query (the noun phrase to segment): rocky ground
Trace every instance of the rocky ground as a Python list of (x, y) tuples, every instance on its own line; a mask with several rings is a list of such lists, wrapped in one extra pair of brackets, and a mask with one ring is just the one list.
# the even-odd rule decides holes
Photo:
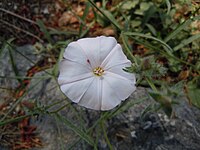
[[(155, 102), (150, 98), (139, 104), (135, 105), (121, 114), (117, 115), (108, 121), (106, 126), (108, 127), (108, 136), (114, 149), (121, 150), (135, 150), (133, 149), (142, 150), (200, 150), (199, 140), (200, 142), (200, 110), (194, 107), (189, 105), (185, 97), (179, 99), (180, 104), (174, 107), (174, 115), (170, 120), (162, 111), (156, 112), (150, 112), (141, 117), (142, 111), (150, 104)], [(57, 120), (58, 119), (48, 115), (39, 115), (38, 119), (33, 117), (30, 123), (37, 126), (36, 132), (38, 137), (42, 140), (42, 147), (38, 148), (32, 148), (35, 150), (54, 150), (69, 149), (79, 137), (76, 134), (62, 123)], [(24, 98), (25, 100), (36, 101), (41, 105), (48, 105), (58, 100), (64, 99), (60, 106), (64, 105), (67, 101), (57, 86), (55, 80), (49, 78), (41, 80), (37, 78), (31, 81), (30, 87), (39, 81), (36, 87), (31, 90)], [(0, 62), (0, 72), (1, 76), (13, 76), (12, 70), (9, 61), (8, 51), (7, 50), (1, 55)], [(22, 74), (32, 65), (29, 61), (23, 58), (16, 53), (14, 56), (19, 69)], [(127, 101), (134, 101), (142, 98), (148, 96), (148, 89), (139, 86)], [(85, 118), (88, 125), (90, 127), (100, 114), (100, 112), (92, 111), (83, 111), (87, 115)], [(30, 45), (23, 47), (19, 47), (18, 50), (30, 58), (35, 62), (38, 58), (33, 53), (29, 53), (34, 50)], [(15, 80), (6, 79), (0, 79), (1, 87), (9, 87), (11, 88), (16, 87), (17, 83)], [(75, 114), (67, 109), (65, 109), (60, 112), (62, 116), (64, 116), (71, 120), (76, 124), (76, 118)], [(72, 149), (93, 149), (83, 142), (78, 143), (80, 144), (75, 145)], [(105, 141), (100, 138), (98, 143), (99, 149), (105, 150), (109, 149)], [(0, 104), (1, 104), (7, 100), (5, 99), (7, 90), (1, 88), (0, 97), (1, 97)], [(36, 73), (34, 77), (40, 77), (46, 74), (44, 72)], [(75, 108), (80, 109), (76, 105)], [(56, 110), (56, 108), (52, 108), (52, 110)], [(4, 149), (2, 146), (0, 149)]]

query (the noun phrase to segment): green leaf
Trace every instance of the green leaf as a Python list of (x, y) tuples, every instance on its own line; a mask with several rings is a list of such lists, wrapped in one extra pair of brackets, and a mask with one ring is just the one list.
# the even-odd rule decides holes
[(137, 36), (145, 38), (154, 40), (160, 43), (165, 47), (167, 48), (166, 52), (171, 55), (171, 52), (173, 52), (172, 48), (167, 44), (163, 41), (155, 37), (148, 35), (140, 33), (134, 32), (123, 32), (124, 35), (131, 36)]
[(118, 107), (112, 112), (108, 115), (109, 120), (110, 119), (119, 114), (120, 114), (125, 111), (137, 104), (139, 104), (143, 102), (149, 98), (147, 97), (143, 97), (143, 98), (135, 100), (132, 99), (128, 100)]
[(156, 30), (152, 25), (147, 23), (146, 25), (153, 35), (156, 36), (157, 35), (157, 31)]
[(151, 5), (148, 10), (144, 12), (144, 16), (142, 20), (142, 29), (146, 24), (156, 12), (157, 10), (155, 6), (153, 5)]
[(115, 18), (112, 14), (110, 14), (112, 13), (107, 10), (97, 7), (95, 3), (91, 0), (88, 1), (92, 4), (93, 8), (94, 7), (105, 17), (119, 30), (121, 31), (121, 27), (118, 22), (117, 22)]
[(159, 103), (160, 103), (161, 107), (162, 107), (164, 112), (165, 112), (168, 117), (170, 117), (172, 113), (172, 101), (169, 97), (162, 95), (164, 94), (153, 92), (149, 92), (149, 94), (153, 99)]
[[(57, 77), (59, 72), (59, 64), (63, 57), (63, 54), (65, 50), (65, 48), (61, 48), (60, 51), (58, 59), (55, 65), (54, 66), (53, 71), (52, 72), (54, 77)], [(67, 40), (65, 43), (66, 47), (71, 41), (71, 40)], [(62, 44), (64, 44), (63, 42)]]
[(101, 9), (101, 10), (105, 16), (109, 19), (109, 21), (113, 24), (119, 29), (121, 29), (121, 27), (115, 18), (112, 13), (107, 10), (103, 9)]
[(45, 38), (47, 39), (49, 43), (53, 43), (52, 39), (51, 38), (50, 34), (42, 21), (43, 20), (37, 20), (37, 24), (40, 28), (40, 29), (44, 34)]
[(132, 61), (133, 61), (134, 57), (132, 53), (132, 51), (131, 47), (128, 42), (128, 37), (125, 35), (121, 34), (120, 37), (121, 35), (122, 41), (126, 51), (125, 52), (127, 57)]
[(23, 100), (26, 95), (27, 97), (27, 93), (34, 89), (35, 88), (36, 88), (39, 83), (42, 83), (40, 82), (44, 79), (40, 79), (35, 83), (33, 83), (35, 84), (30, 87), (29, 88), (25, 93), (12, 104), (10, 109), (6, 112), (2, 118), (0, 118), (0, 122), (4, 121), (11, 112), (13, 112), (13, 111), (19, 103)]
[[(9, 45), (8, 49), (11, 63), (13, 71), (14, 71), (15, 75), (16, 76), (20, 76), (19, 71), (15, 62), (13, 55), (12, 47), (10, 46)], [(18, 82), (20, 83), (23, 81), (19, 78), (17, 78)]]
[(132, 1), (123, 1), (122, 6), (121, 4), (121, 9), (129, 10), (135, 7), (139, 2), (139, 0), (133, 0), (135, 1), (130, 0)]
[[(84, 10), (83, 16), (80, 18), (84, 21), (82, 22), (85, 22), (85, 20), (89, 12), (89, 10), (91, 6), (89, 2), (86, 2), (86, 8)], [(83, 33), (83, 26), (87, 26), (85, 24), (81, 23), (79, 30), (79, 36), (80, 38)]]
[(187, 91), (187, 95), (189, 99), (192, 104), (200, 109), (200, 85), (197, 84), (200, 84), (200, 78), (195, 81), (197, 81), (196, 83), (192, 81), (190, 81), (187, 85), (187, 89), (186, 87)]
[(62, 31), (57, 29), (51, 28), (50, 29), (49, 34), (52, 35), (64, 35), (69, 36), (74, 35), (78, 35), (78, 32), (74, 31)]
[(3, 42), (3, 44), (1, 48), (0, 49), (0, 59), (1, 57), (1, 56), (5, 50), (6, 50), (10, 47), (11, 43), (16, 39), (14, 38), (12, 38), (8, 40)]
[(0, 126), (3, 126), (7, 124), (18, 122), (25, 118), (39, 114), (37, 113), (28, 113), (28, 114), (14, 118), (3, 121), (0, 121)]
[(200, 34), (196, 34), (192, 36), (187, 39), (183, 40), (180, 44), (174, 47), (175, 52), (176, 51), (182, 48), (192, 42), (198, 39), (200, 39)]
[(143, 109), (140, 117), (143, 118), (144, 118), (145, 115), (150, 112), (155, 111), (156, 111), (155, 104), (152, 104), (152, 103), (147, 106), (147, 107)]
[(172, 39), (176, 37), (177, 36), (179, 36), (179, 33), (190, 25), (192, 21), (199, 20), (200, 18), (200, 16), (195, 16), (197, 17), (192, 18), (188, 20), (187, 20), (180, 25), (174, 30), (170, 33), (168, 35), (164, 40), (166, 42), (167, 42)]
[(167, 15), (171, 14), (170, 13), (171, 8), (171, 4), (169, 0), (164, 0), (166, 1), (167, 9)]
[(71, 129), (83, 139), (89, 144), (93, 146), (95, 144), (93, 139), (91, 138), (93, 137), (91, 137), (86, 133), (79, 129), (80, 128), (76, 126), (70, 121), (66, 118), (65, 118), (57, 113), (55, 113), (55, 117), (59, 119), (58, 120), (62, 122), (68, 127)]

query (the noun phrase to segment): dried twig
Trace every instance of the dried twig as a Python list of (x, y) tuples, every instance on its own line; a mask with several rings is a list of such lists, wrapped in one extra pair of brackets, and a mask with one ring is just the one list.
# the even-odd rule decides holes
[(0, 8), (0, 11), (2, 11), (9, 14), (19, 18), (26, 21), (31, 23), (37, 25), (37, 23), (29, 19), (19, 15), (10, 11), (6, 10), (2, 8)]
[(36, 39), (43, 43), (44, 41), (40, 38), (37, 36), (29, 32), (14, 25), (9, 23), (9, 22), (2, 20), (0, 20), (1, 23), (2, 21), (2, 23), (11, 27), (22, 32), (23, 32), (28, 35), (35, 38)]

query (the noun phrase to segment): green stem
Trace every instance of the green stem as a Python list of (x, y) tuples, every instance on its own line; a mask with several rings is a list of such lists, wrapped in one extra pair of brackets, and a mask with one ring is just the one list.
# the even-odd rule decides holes
[(171, 55), (173, 51), (173, 49), (167, 44), (163, 41), (155, 37), (141, 33), (133, 32), (122, 32), (122, 34), (133, 37), (136, 36), (143, 37), (144, 38), (151, 39), (160, 43), (167, 48), (166, 52)]
[(106, 18), (120, 31), (122, 31), (121, 27), (115, 22), (112, 22), (114, 21), (110, 19), (101, 9), (102, 8), (97, 7), (95, 3), (91, 0), (88, 0), (93, 7), (95, 8)]
[(58, 113), (60, 111), (66, 107), (69, 106), (70, 103), (68, 103), (63, 106), (54, 111), (50, 112), (50, 114)]
[(37, 113), (31, 113), (26, 115), (18, 117), (17, 117), (13, 119), (11, 119), (4, 121), (0, 122), (0, 126), (3, 126), (7, 124), (17, 122), (28, 117), (33, 116), (39, 114)]
[(156, 87), (152, 81), (147, 77), (145, 78), (148, 83), (153, 90), (153, 91), (158, 92), (158, 91)]
[(36, 84), (31, 87), (30, 88), (30, 89), (23, 94), (19, 99), (17, 99), (10, 109), (9, 108), (8, 112), (6, 112), (4, 116), (0, 119), (0, 121), (4, 121), (5, 118), (6, 120), (6, 118), (16, 107), (23, 99), (28, 93), (30, 91), (36, 87), (42, 80), (38, 80), (40, 81), (36, 82)]
[(104, 136), (110, 150), (113, 150), (113, 148), (109, 140), (105, 129), (104, 120), (102, 120), (101, 123), (101, 127), (103, 131)]
[(126, 37), (123, 33), (122, 35), (121, 33), (122, 41), (127, 52), (129, 56), (129, 60), (130, 59), (133, 61), (135, 58), (132, 53), (132, 51), (129, 46), (127, 42), (127, 35)]

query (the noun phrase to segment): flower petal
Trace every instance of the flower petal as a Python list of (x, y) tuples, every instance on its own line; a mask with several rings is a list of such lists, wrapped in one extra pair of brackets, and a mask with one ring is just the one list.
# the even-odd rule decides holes
[(110, 72), (106, 72), (104, 76), (104, 79), (110, 86), (115, 92), (115, 93), (119, 99), (124, 100), (128, 98), (131, 94), (132, 92), (136, 90), (135, 83), (135, 81), (134, 80), (130, 80), (120, 75)]
[(127, 63), (126, 63), (118, 65), (112, 67), (107, 70), (109, 72), (111, 72), (126, 78), (128, 79), (135, 84), (136, 84), (136, 81), (135, 74), (127, 72), (122, 69), (126, 69), (124, 68), (129, 67), (131, 66), (131, 63), (129, 62)]
[(102, 92), (102, 99), (101, 106), (101, 110), (108, 110), (112, 109), (117, 106), (117, 105), (121, 103), (121, 100), (116, 94), (117, 91), (114, 91), (114, 90), (111, 86), (107, 80), (106, 81), (104, 77), (103, 81)]
[(109, 67), (115, 66), (121, 64), (127, 63), (130, 62), (125, 55), (122, 50), (121, 46), (118, 44), (110, 51), (110, 52), (107, 56), (103, 61), (101, 64), (101, 68), (102, 66), (105, 70), (111, 68)]
[(84, 65), (91, 68), (91, 66), (86, 55), (82, 49), (77, 42), (73, 42), (69, 44), (65, 50), (64, 55), (63, 55), (65, 59), (71, 61), (76, 62), (80, 64)]
[(87, 73), (75, 76), (71, 77), (63, 76), (59, 76), (58, 78), (58, 82), (60, 85), (73, 83), (74, 82), (78, 82), (78, 81), (93, 77), (93, 73), (89, 72), (90, 73)]
[(100, 110), (101, 108), (102, 91), (102, 81), (101, 77), (94, 77), (94, 78), (93, 82), (90, 85), (85, 93), (82, 97), (82, 98), (79, 102), (78, 104), (87, 108), (93, 109), (96, 110)]
[(59, 69), (60, 73), (59, 76), (72, 77), (83, 74), (91, 72), (91, 69), (88, 68), (88, 66), (83, 65), (76, 62), (71, 61), (66, 59), (65, 59), (61, 61), (59, 65)]
[(117, 42), (115, 38), (111, 37), (109, 37), (101, 36), (100, 39), (100, 62), (104, 62), (103, 61), (110, 52), (117, 44)]
[(74, 61), (80, 63), (80, 64), (89, 65), (93, 68), (97, 67), (95, 66), (100, 66), (101, 63), (115, 46), (117, 45), (117, 40), (116, 42), (115, 38), (111, 37), (99, 36), (101, 37), (91, 38), (87, 38), (81, 39), (75, 42), (70, 43), (67, 47), (64, 53), (64, 58), (68, 60)]
[(60, 87), (62, 92), (71, 100), (76, 103), (78, 103), (81, 99), (87, 90), (93, 82), (94, 78), (90, 77), (87, 78), (82, 80), (79, 80), (79, 81), (66, 84), (62, 84)]
[(91, 65), (93, 68), (99, 65), (100, 63), (100, 53), (99, 48), (100, 50), (100, 37), (95, 37), (97, 38), (84, 38), (77, 41), (77, 42), (84, 53), (88, 59), (91, 64)]

